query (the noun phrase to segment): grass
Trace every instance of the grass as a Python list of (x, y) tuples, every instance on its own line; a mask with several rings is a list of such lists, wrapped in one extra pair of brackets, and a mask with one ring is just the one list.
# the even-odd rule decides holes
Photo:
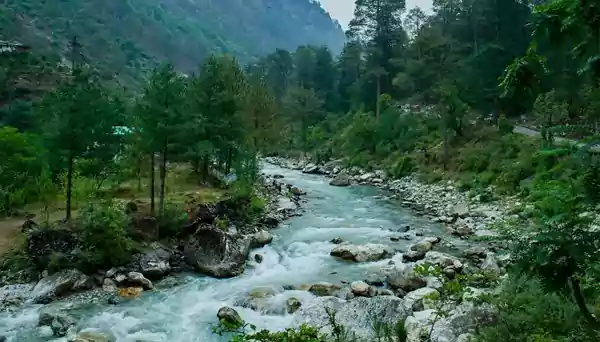
[[(202, 184), (194, 173), (185, 165), (169, 165), (165, 189), (167, 202), (187, 206), (191, 206), (203, 203), (214, 203), (227, 196), (226, 190), (213, 187)], [(26, 206), (20, 211), (27, 214), (15, 217), (0, 218), (0, 256), (21, 245), (24, 240), (21, 228), (26, 216), (34, 216), (34, 220), (54, 222), (64, 218), (65, 202), (65, 194), (59, 194), (46, 205), (42, 203), (32, 203)], [(149, 186), (150, 182), (148, 177), (144, 177), (140, 180), (139, 189), (137, 180), (128, 180), (118, 184), (106, 184), (99, 190), (100, 196), (116, 199), (126, 202), (135, 201), (141, 211), (149, 211)], [(84, 204), (96, 191), (93, 180), (79, 178), (74, 181), (73, 198), (73, 217), (77, 217), (77, 208)], [(158, 204), (159, 183), (157, 178), (156, 185), (156, 200)]]

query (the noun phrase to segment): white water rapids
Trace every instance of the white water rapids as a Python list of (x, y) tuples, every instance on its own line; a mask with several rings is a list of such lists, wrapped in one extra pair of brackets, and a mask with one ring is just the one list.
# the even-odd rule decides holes
[[(220, 280), (198, 275), (185, 275), (159, 283), (156, 290), (143, 293), (139, 298), (114, 306), (108, 305), (105, 301), (84, 303), (57, 302), (51, 305), (71, 307), (70, 313), (78, 320), (78, 329), (95, 329), (112, 334), (120, 342), (178, 342), (221, 341), (228, 340), (212, 333), (212, 326), (217, 323), (216, 313), (221, 306), (233, 306), (247, 322), (271, 330), (285, 329), (292, 324), (294, 315), (266, 315), (233, 304), (256, 287), (310, 284), (322, 281), (338, 284), (342, 281), (364, 280), (390, 261), (384, 260), (379, 262), (359, 264), (340, 261), (328, 255), (335, 245), (328, 241), (337, 237), (357, 244), (368, 243), (382, 243), (404, 251), (411, 242), (402, 240), (395, 242), (390, 241), (390, 236), (399, 235), (398, 230), (407, 225), (426, 236), (440, 235), (441, 226), (414, 215), (384, 197), (385, 193), (372, 187), (364, 186), (341, 188), (328, 185), (328, 180), (320, 176), (308, 175), (266, 164), (264, 172), (270, 174), (276, 173), (286, 176), (283, 180), (306, 191), (308, 202), (304, 204), (305, 214), (291, 219), (272, 232), (276, 235), (273, 243), (260, 249), (252, 251), (245, 273), (237, 278)], [(37, 336), (37, 322), (40, 306), (29, 306), (16, 313), (0, 313), (0, 336), (5, 335), (10, 342), (51, 341)], [(295, 297), (306, 303), (314, 298), (310, 293), (302, 291), (285, 291), (270, 299), (274, 305), (285, 305), (286, 298)], [(258, 264), (253, 261), (255, 252), (264, 255), (263, 263)]]

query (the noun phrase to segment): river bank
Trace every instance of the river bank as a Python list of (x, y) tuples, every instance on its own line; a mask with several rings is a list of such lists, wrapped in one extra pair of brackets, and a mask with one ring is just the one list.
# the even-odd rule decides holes
[[(51, 304), (77, 318), (77, 331), (101, 332), (115, 341), (223, 341), (228, 338), (212, 335), (211, 328), (217, 321), (216, 314), (222, 307), (230, 307), (237, 311), (243, 320), (260, 328), (276, 331), (306, 323), (322, 326), (327, 324), (326, 306), (338, 312), (336, 320), (361, 338), (373, 338), (373, 315), (386, 324), (404, 323), (411, 341), (421, 341), (423, 334), (429, 331), (440, 341), (456, 341), (461, 335), (463, 340), (476, 325), (473, 303), (468, 301), (454, 307), (449, 316), (435, 319), (435, 324), (428, 319), (436, 317), (434, 306), (424, 297), (443, 290), (437, 277), (417, 275), (413, 267), (427, 263), (443, 266), (447, 273), (474, 273), (487, 258), (486, 249), (471, 249), (468, 259), (461, 249), (472, 246), (458, 236), (444, 233), (444, 225), (423, 215), (413, 215), (413, 211), (398, 209), (397, 200), (390, 199), (390, 193), (366, 186), (347, 188), (329, 186), (327, 178), (266, 165), (264, 172), (307, 192), (306, 202), (303, 206), (304, 215), (293, 217), (273, 231), (273, 241), (251, 253), (244, 273), (228, 280), (186, 274), (155, 283), (154, 290), (144, 292), (134, 299), (110, 306), (106, 301), (58, 301)], [(39, 329), (35, 327), (42, 306), (33, 305), (4, 319), (0, 329), (12, 341), (39, 341)], [(257, 254), (262, 256), (260, 264), (256, 259)]]

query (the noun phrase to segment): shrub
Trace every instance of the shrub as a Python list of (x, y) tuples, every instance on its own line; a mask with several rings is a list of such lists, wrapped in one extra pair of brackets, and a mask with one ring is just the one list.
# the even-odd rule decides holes
[(79, 262), (84, 269), (95, 269), (99, 267), (108, 267), (116, 265), (120, 265), (130, 261), (132, 255), (135, 250), (133, 241), (127, 234), (125, 228), (127, 224), (127, 217), (123, 209), (115, 203), (109, 200), (102, 200), (104, 201), (92, 202), (80, 209), (76, 224), (76, 226), (80, 234), (82, 246), (79, 257)]
[(589, 342), (599, 340), (586, 329), (585, 324), (576, 306), (567, 298), (558, 294), (553, 294), (545, 292), (539, 280), (528, 278), (520, 277), (506, 280), (498, 295), (492, 298), (492, 304), (498, 308), (498, 315), (497, 324), (481, 329), (475, 341), (482, 342), (536, 342), (541, 341), (545, 342), (558, 341), (564, 342), (571, 341)]
[(188, 220), (188, 215), (184, 208), (180, 205), (172, 202), (166, 202), (163, 210), (159, 212), (157, 217), (159, 228), (159, 234), (160, 238), (167, 238), (176, 236), (180, 232), (182, 228)]

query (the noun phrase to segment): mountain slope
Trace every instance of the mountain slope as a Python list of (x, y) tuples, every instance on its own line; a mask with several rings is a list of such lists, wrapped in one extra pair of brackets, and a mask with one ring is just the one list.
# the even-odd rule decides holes
[(245, 62), (279, 48), (293, 49), (301, 44), (327, 44), (334, 52), (340, 49), (344, 39), (343, 31), (318, 4), (309, 0), (81, 0), (8, 0), (0, 10), (0, 39), (18, 40), (36, 47), (60, 51), (66, 56), (69, 39), (76, 34), (82, 43), (83, 53), (104, 71), (132, 78), (139, 69), (152, 66), (161, 61), (169, 61), (185, 72), (194, 70), (201, 60), (210, 53), (221, 52), (232, 54)]

